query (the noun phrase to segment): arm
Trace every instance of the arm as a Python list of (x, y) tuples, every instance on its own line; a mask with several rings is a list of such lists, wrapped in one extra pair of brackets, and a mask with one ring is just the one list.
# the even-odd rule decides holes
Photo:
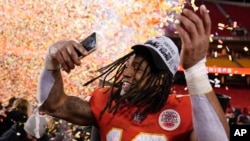
[(193, 120), (194, 128), (193, 132), (190, 137), (190, 141), (214, 141), (229, 140), (229, 128), (223, 111), (209, 82), (209, 81), (205, 64), (206, 59), (206, 55), (209, 47), (209, 40), (211, 29), (211, 21), (209, 15), (205, 6), (200, 6), (200, 17), (190, 10), (186, 9), (183, 10), (183, 15), (176, 16), (181, 24), (176, 24), (176, 29), (178, 32), (182, 42), (181, 57), (181, 64), (184, 70), (186, 80), (188, 89), (191, 96), (191, 100), (193, 113)]
[(45, 112), (49, 115), (66, 120), (72, 123), (80, 125), (91, 125), (95, 123), (90, 107), (87, 101), (82, 100), (78, 97), (66, 95), (64, 91), (62, 75), (61, 74), (61, 68), (69, 73), (71, 69), (74, 69), (75, 65), (80, 65), (80, 60), (75, 52), (74, 48), (79, 48), (79, 50), (82, 54), (87, 55), (86, 51), (77, 43), (73, 41), (60, 41), (50, 46), (50, 47), (46, 56), (45, 65), (40, 75), (38, 90), (38, 98), (39, 102), (40, 110)]

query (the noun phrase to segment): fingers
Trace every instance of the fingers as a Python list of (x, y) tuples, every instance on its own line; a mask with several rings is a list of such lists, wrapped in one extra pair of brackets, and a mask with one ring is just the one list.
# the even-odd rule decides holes
[(209, 15), (209, 11), (206, 9), (205, 5), (201, 5), (200, 9), (200, 13), (202, 17), (204, 22), (203, 22), (205, 30), (205, 33), (208, 35), (206, 36), (210, 36), (211, 32), (211, 20)]
[(208, 37), (210, 36), (211, 28), (211, 20), (208, 11), (205, 6), (206, 5), (201, 5), (198, 12), (200, 12), (201, 13), (196, 13), (193, 11), (189, 9), (183, 9), (183, 11), (181, 15), (177, 15), (176, 18), (180, 21), (179, 23), (181, 24), (177, 24), (175, 25), (177, 32), (178, 32), (180, 37), (185, 43), (189, 43), (196, 39), (204, 36), (204, 35)]
[[(77, 65), (79, 66), (81, 64), (80, 59), (77, 54), (75, 50), (75, 48), (79, 48), (81, 47), (82, 49), (81, 45), (74, 41), (70, 40), (71, 41), (61, 41), (57, 42), (51, 46), (50, 45), (49, 51), (49, 55), (50, 55), (52, 59), (56, 60), (61, 66), (62, 69), (68, 73), (73, 69), (74, 69), (76, 64)], [(86, 50), (81, 50), (79, 49), (79, 50), (82, 54), (86, 55)]]
[(175, 25), (176, 31), (177, 31), (182, 43), (181, 54), (180, 53), (181, 60), (181, 64), (184, 68), (188, 68), (192, 66), (198, 62), (205, 57), (207, 53), (207, 49), (209, 48), (209, 38), (211, 30), (211, 22), (210, 17), (205, 6), (201, 5), (199, 11), (197, 12), (201, 12), (197, 14), (193, 11), (188, 9), (184, 9), (182, 14), (177, 16), (176, 18), (180, 21), (181, 24), (177, 24)]
[(190, 44), (191, 40), (190, 42), (189, 36), (185, 29), (180, 25), (182, 24), (176, 24), (175, 27), (176, 31), (178, 31), (178, 36), (179, 34), (182, 45), (183, 48), (183, 46), (186, 47), (186, 44)]
[[(75, 47), (75, 50), (79, 51), (81, 54), (80, 58), (85, 56), (88, 55), (88, 52), (82, 45), (75, 42), (72, 42), (74, 47)], [(78, 55), (78, 57), (79, 57), (79, 56)]]
[(75, 63), (73, 59), (71, 58), (74, 57), (70, 55), (71, 53), (71, 51), (67, 48), (66, 47), (66, 51), (60, 52), (61, 53), (61, 57), (59, 58), (62, 58), (61, 62), (60, 62), (63, 69), (64, 70), (69, 73), (71, 69), (74, 69), (75, 68), (75, 64), (77, 64), (79, 63)]

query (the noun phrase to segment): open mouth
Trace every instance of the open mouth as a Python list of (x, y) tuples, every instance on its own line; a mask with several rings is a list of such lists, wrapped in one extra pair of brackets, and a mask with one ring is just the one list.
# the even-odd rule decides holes
[(123, 81), (122, 87), (120, 95), (123, 95), (128, 92), (131, 88), (132, 87), (132, 83), (131, 83), (127, 81)]
[(132, 84), (126, 81), (127, 82), (123, 82), (122, 86), (122, 90), (125, 92), (129, 91), (132, 85)]

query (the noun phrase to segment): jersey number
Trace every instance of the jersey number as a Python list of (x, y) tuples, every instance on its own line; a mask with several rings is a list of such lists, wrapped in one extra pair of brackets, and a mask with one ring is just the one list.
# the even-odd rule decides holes
[[(142, 132), (140, 133), (133, 138), (132, 141), (168, 141), (165, 135), (159, 134), (155, 134)], [(122, 139), (122, 134), (123, 130), (118, 128), (113, 128), (107, 135), (106, 140), (109, 141), (121, 141)]]

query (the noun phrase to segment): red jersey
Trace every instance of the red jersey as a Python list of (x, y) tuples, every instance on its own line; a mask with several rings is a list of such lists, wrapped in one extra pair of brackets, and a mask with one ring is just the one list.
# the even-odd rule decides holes
[(105, 112), (100, 120), (99, 119), (100, 112), (104, 107), (108, 98), (109, 93), (103, 93), (108, 89), (104, 88), (99, 88), (93, 92), (92, 96), (90, 100), (90, 105), (99, 127), (99, 130), (102, 141), (189, 141), (189, 136), (193, 128), (192, 121), (192, 116), (191, 105), (189, 96), (179, 96), (175, 94), (169, 95), (168, 101), (162, 109), (157, 113), (153, 114), (149, 114), (143, 121), (139, 123), (137, 118), (132, 116), (136, 108), (123, 108), (122, 110), (118, 110), (115, 115), (111, 113)]

